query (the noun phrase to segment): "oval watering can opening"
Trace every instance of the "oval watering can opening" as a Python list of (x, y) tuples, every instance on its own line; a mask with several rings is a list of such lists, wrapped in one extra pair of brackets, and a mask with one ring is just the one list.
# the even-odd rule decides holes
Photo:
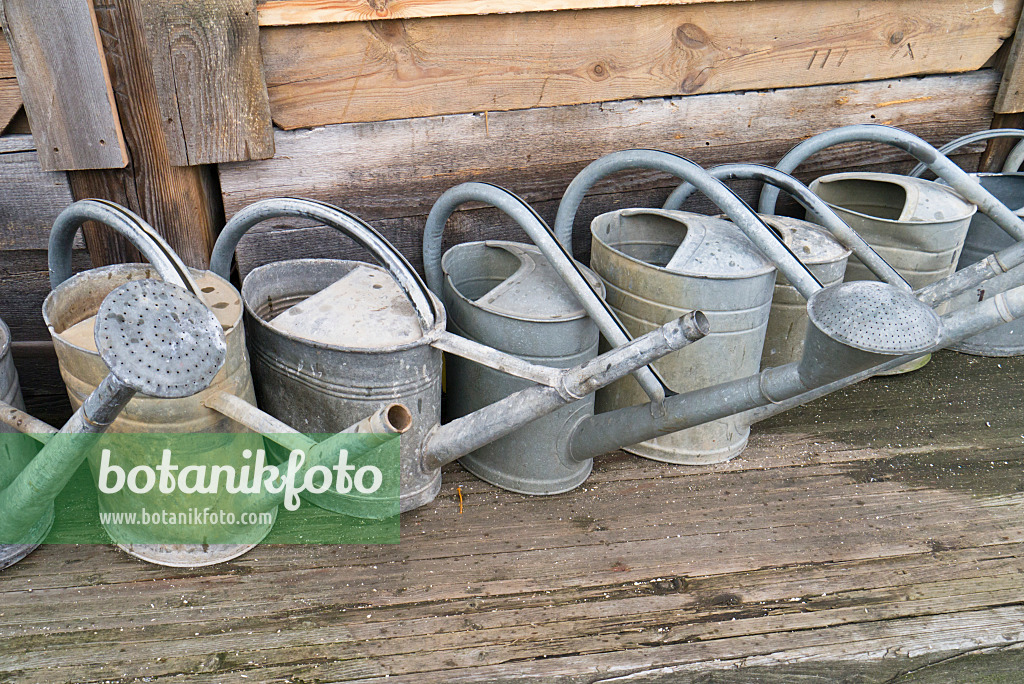
[[(812, 183), (810, 188), (871, 245), (915, 290), (948, 276), (955, 270), (971, 220), (978, 208), (949, 188), (934, 182), (892, 174), (851, 172), (823, 176)], [(850, 257), (844, 280), (876, 280), (875, 276), (855, 257)], [(885, 374), (896, 374), (911, 371), (926, 364), (931, 356), (927, 356)], [(945, 312), (947, 306), (937, 309), (940, 314)]]
[[(634, 338), (692, 310), (705, 312), (712, 332), (701, 342), (663, 357), (654, 364), (672, 390), (682, 393), (758, 373), (775, 283), (775, 268), (735, 225), (722, 219), (685, 212), (650, 209), (625, 209), (597, 216), (592, 223), (592, 267), (606, 283), (608, 301)], [(726, 461), (743, 451), (750, 429), (729, 417), (625, 448), (647, 458), (676, 463), (699, 464)], [(624, 378), (597, 393), (598, 413), (647, 402), (646, 396), (633, 378)]]
[[(954, 344), (951, 348), (968, 354), (995, 357), (1024, 355), (1024, 322), (1014, 321)], [(1015, 240), (983, 213), (979, 212), (972, 218), (963, 249), (957, 265), (957, 271), (985, 258), (991, 254), (1014, 244)], [(1024, 216), (1024, 173), (981, 173), (972, 175), (992, 194), (1018, 216)], [(996, 295), (1006, 289), (1006, 276), (997, 276), (951, 300), (948, 309), (954, 311)]]
[[(266, 264), (251, 271), (243, 281), (242, 291), (258, 405), (265, 411), (304, 433), (335, 433), (394, 403), (407, 406), (412, 415), (386, 414), (400, 436), (401, 485), (400, 510), (410, 510), (433, 500), (440, 487), (440, 471), (423, 469), (417, 450), (429, 431), (440, 422), (441, 378), (441, 353), (429, 344), (446, 327), (444, 308), (434, 299), (438, 314), (432, 328), (425, 331), (407, 295), (387, 270), (366, 262), (325, 259), (299, 259)], [(327, 510), (355, 516), (374, 517), (388, 506), (370, 498), (350, 496), (333, 491), (322, 494), (306, 493), (303, 498)]]
[[(164, 400), (137, 393), (113, 423), (109, 431), (113, 433), (189, 433), (246, 432), (237, 423), (205, 407), (204, 400), (222, 392), (255, 402), (245, 343), (244, 327), (240, 325), (242, 310), (240, 298), (229, 282), (210, 272), (192, 270), (191, 274), (207, 307), (213, 312), (224, 331), (227, 348), (226, 361), (208, 388), (188, 397)], [(106, 295), (125, 283), (157, 277), (154, 268), (147, 264), (119, 264), (97, 268), (77, 274), (66, 280), (48, 295), (43, 304), (43, 316), (51, 335), (72, 406), (76, 409), (108, 373), (108, 368), (98, 354), (94, 337), (97, 311)], [(111, 523), (104, 526), (111, 539), (130, 555), (165, 566), (195, 567), (227, 561), (251, 549), (268, 534), (273, 525), (273, 520), (251, 525), (239, 525), (230, 543), (192, 544), (181, 540), (202, 537), (192, 528), (158, 527), (147, 544), (139, 542), (138, 528), (121, 528)], [(244, 500), (212, 500), (198, 504), (221, 510), (243, 512)], [(125, 510), (112, 496), (100, 495), (99, 508), (105, 512)], [(150, 465), (151, 454), (137, 454), (123, 464), (129, 469), (136, 465)], [(252, 449), (263, 448), (263, 438), (252, 434)], [(98, 473), (98, 456), (90, 459), (90, 467)], [(146, 509), (157, 510), (162, 506), (150, 504)], [(190, 459), (189, 454), (179, 454), (182, 460)], [(144, 504), (133, 501), (131, 507)], [(197, 495), (197, 499), (212, 495)]]
[[(443, 254), (441, 265), (444, 276), (442, 297), (449, 316), (449, 329), (454, 333), (536, 364), (553, 368), (571, 368), (594, 358), (598, 353), (599, 332), (585, 310), (536, 246), (515, 242), (492, 240), (458, 244)], [(554, 494), (574, 489), (590, 475), (592, 461), (576, 462), (564, 457), (567, 426), (593, 411), (594, 395), (589, 395), (533, 421), (509, 435), (493, 441), (460, 459), (461, 464), (479, 478), (511, 491), (536, 495)], [(534, 383), (450, 354), (446, 358), (445, 421), (454, 420), (496, 402)], [(599, 294), (604, 292), (599, 276), (580, 264), (579, 269)]]

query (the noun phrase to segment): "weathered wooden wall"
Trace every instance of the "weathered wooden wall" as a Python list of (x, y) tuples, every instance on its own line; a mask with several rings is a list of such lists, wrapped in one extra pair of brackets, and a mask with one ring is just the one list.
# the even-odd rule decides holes
[[(907, 129), (937, 144), (989, 125), (999, 74), (988, 70), (971, 73), (795, 89), (638, 100), (513, 111), (337, 125), (276, 133), (277, 154), (272, 160), (221, 166), (220, 177), (227, 216), (258, 199), (280, 196), (304, 196), (335, 203), (374, 223), (418, 266), (421, 261), (421, 232), (431, 205), (444, 190), (460, 182), (478, 179), (503, 185), (531, 202), (546, 219), (552, 220), (564, 187), (587, 163), (604, 154), (631, 147), (651, 147), (683, 154), (704, 166), (740, 160), (773, 164), (795, 143), (813, 133), (850, 123), (885, 123)], [(260, 225), (239, 247), (239, 265), (243, 272), (261, 263), (289, 256), (354, 256), (358, 254), (343, 238), (324, 228), (298, 228), (302, 224), (281, 220)], [(646, 171), (620, 174), (597, 185), (576, 222), (577, 255), (586, 259), (586, 226), (596, 213), (624, 206), (657, 206), (675, 183), (666, 175)], [(908, 156), (898, 150), (872, 145), (847, 145), (808, 161), (802, 176), (849, 168), (909, 168)], [(452, 241), (522, 236), (493, 210), (470, 208), (455, 214), (449, 226)], [(976, 164), (977, 147), (958, 158), (966, 168)], [(744, 195), (751, 200), (753, 188), (740, 185)]]

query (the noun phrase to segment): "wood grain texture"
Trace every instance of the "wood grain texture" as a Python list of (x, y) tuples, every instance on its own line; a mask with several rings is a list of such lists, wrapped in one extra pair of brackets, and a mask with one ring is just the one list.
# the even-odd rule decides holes
[[(701, 683), (1016, 681), (1024, 641), (1024, 462), (1015, 387), (1024, 377), (1023, 359), (981, 359), (943, 352), (925, 369), (904, 377), (873, 380), (757, 427), (749, 449), (730, 463), (689, 469), (618, 455), (601, 458), (587, 484), (555, 497), (526, 497), (497, 490), (452, 465), (446, 469), (441, 494), (432, 505), (403, 515), (403, 541), (393, 546), (325, 546), (265, 545), (228, 564), (195, 570), (152, 567), (105, 546), (45, 546), (4, 573), (0, 586), (0, 676), (15, 681), (282, 681), (517, 682), (521, 681)], [(95, 516), (94, 499), (58, 517), (58, 534), (80, 516)]]
[(5, 40), (0, 42), (0, 78), (16, 78), (16, 73), (10, 48), (9, 43)]
[[(316, 129), (277, 133), (277, 155), (270, 161), (220, 166), (220, 181), (228, 216), (260, 198), (300, 195), (333, 203), (376, 223), (416, 264), (420, 264), (421, 234), (427, 212), (442, 192), (459, 183), (474, 180), (499, 183), (527, 199), (550, 221), (567, 184), (586, 164), (609, 152), (636, 147), (663, 149), (684, 155), (705, 166), (740, 160), (773, 164), (794, 144), (817, 132), (852, 123), (884, 123), (902, 127), (938, 144), (989, 125), (998, 76), (992, 72), (736, 94), (718, 94), (585, 105), (332, 126)], [(356, 256), (359, 252), (326, 229), (304, 228), (287, 221), (269, 221), (241, 243), (239, 264), (243, 271), (270, 260), (290, 256)], [(665, 174), (638, 171), (620, 173), (597, 184), (582, 208), (576, 224), (577, 256), (585, 259), (588, 252), (587, 224), (596, 212), (626, 206), (659, 206), (675, 182)], [(832, 170), (876, 165), (911, 164), (904, 152), (879, 145), (846, 145), (810, 159), (799, 171), (805, 179)], [(479, 208), (456, 212), (448, 228), (452, 241), (492, 238), (523, 239), (521, 232), (493, 212)], [(959, 157), (966, 168), (977, 161), (975, 156)], [(756, 189), (739, 185), (749, 200)], [(963, 149), (965, 155), (975, 155), (982, 147)]]
[(693, 6), (663, 6), (570, 12), (461, 17), (266, 28), (260, 32), (273, 121), (284, 129), (465, 112), (495, 111), (657, 96), (764, 89), (874, 80), (914, 74), (963, 72), (980, 68), (1014, 30), (1022, 2), (898, 0), (865, 4), (849, 0), (764, 0), (754, 3), (730, 2)]
[[(200, 268), (207, 265), (215, 228), (221, 222), (220, 205), (212, 169), (206, 166), (178, 167), (172, 162), (164, 133), (156, 85), (144, 33), (140, 0), (111, 0), (96, 9), (115, 96), (131, 159), (130, 165), (122, 171), (79, 171), (69, 175), (74, 198), (99, 197), (111, 200), (131, 209), (148, 221), (164, 236), (187, 264)], [(85, 231), (91, 257), (97, 265), (138, 260), (138, 254), (110, 230), (90, 225)]]
[(572, 10), (629, 6), (698, 4), (709, 2), (727, 2), (736, 0), (514, 0), (503, 2), (491, 0), (258, 0), (260, 26), (287, 25), (448, 16), (516, 13), (561, 10)]
[(11, 51), (15, 69), (43, 168), (49, 170), (112, 168), (125, 167), (128, 159), (113, 97), (92, 3), (88, 0), (55, 0), (48, 2), (33, 0), (4, 0), (0, 7), (0, 16)]
[(254, 0), (146, 0), (141, 7), (162, 118), (162, 126), (172, 163), (182, 166), (270, 158), (273, 154), (273, 134), (266, 86), (263, 77)]
[(23, 104), (19, 87), (16, 78), (0, 78), (0, 131), (3, 131), (20, 110)]
[(994, 110), (997, 114), (1008, 114), (1024, 112), (1024, 54), (1024, 14), (1022, 14), (1018, 23), (1014, 39), (1006, 56), (1006, 60), (1003, 69), (1003, 77), (996, 100)]

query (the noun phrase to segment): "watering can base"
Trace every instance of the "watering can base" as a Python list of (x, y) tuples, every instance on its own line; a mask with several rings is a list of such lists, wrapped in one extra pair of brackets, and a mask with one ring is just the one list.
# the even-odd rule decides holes
[(154, 564), (168, 567), (193, 568), (208, 566), (233, 560), (258, 546), (259, 542), (249, 544), (233, 545), (149, 545), (117, 544), (118, 548), (133, 557)]
[(10, 567), (30, 554), (39, 546), (49, 533), (54, 521), (54, 513), (52, 505), (45, 516), (26, 534), (25, 543), (21, 544), (0, 544), (0, 570)]
[(460, 459), (459, 463), (470, 473), (482, 480), (508, 491), (521, 494), (537, 496), (553, 495), (568, 492), (583, 484), (590, 475), (593, 465), (593, 461), (589, 460), (579, 463), (579, 469), (568, 477), (556, 480), (547, 477), (535, 479), (529, 479), (510, 475), (505, 470), (498, 468), (483, 460), (475, 459), (470, 456)]
[(905, 374), (920, 369), (929, 363), (931, 359), (931, 353), (920, 358), (902, 365), (890, 370), (876, 374), (879, 376), (891, 376)]
[(623, 451), (651, 460), (680, 465), (706, 465), (726, 462), (739, 455), (746, 448), (749, 438), (749, 428), (747, 428), (739, 439), (718, 450), (699, 450), (689, 451), (681, 448), (677, 445), (668, 448), (658, 445), (655, 440), (623, 447)]
[[(362, 497), (348, 497), (334, 493), (327, 495), (317, 495), (306, 492), (302, 494), (302, 499), (323, 509), (332, 512), (353, 517), (365, 519), (381, 519), (380, 511), (389, 509), (386, 502)], [(426, 484), (415, 491), (401, 491), (399, 508), (402, 513), (418, 508), (431, 502), (437, 497), (441, 486), (441, 471), (437, 470), (432, 478)]]
[(1006, 346), (1002, 338), (996, 343), (986, 340), (987, 333), (965, 340), (960, 343), (952, 345), (949, 348), (955, 351), (973, 356), (1001, 358), (1024, 356), (1024, 344), (1017, 346)]

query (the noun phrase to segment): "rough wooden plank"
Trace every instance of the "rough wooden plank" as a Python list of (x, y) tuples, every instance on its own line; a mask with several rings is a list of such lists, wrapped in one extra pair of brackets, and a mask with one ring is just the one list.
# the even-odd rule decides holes
[(287, 25), (446, 16), (517, 13), (528, 12), (654, 5), (675, 5), (735, 1), (731, 0), (515, 0), (499, 3), (492, 0), (258, 0), (260, 26)]
[[(153, 71), (150, 65), (143, 27), (140, 0), (112, 0), (97, 9), (97, 18), (103, 34), (103, 44), (108, 58), (114, 92), (131, 159), (131, 165), (122, 171), (78, 171), (69, 175), (75, 198), (99, 197), (111, 200), (131, 209), (148, 221), (162, 234), (187, 264), (197, 267), (206, 266), (213, 243), (215, 227), (221, 224), (222, 217), (213, 168), (205, 166), (180, 167), (172, 163), (163, 130), (163, 123)], [(86, 226), (86, 237), (91, 257), (97, 265), (138, 260), (137, 254), (106, 228)]]
[[(566, 185), (591, 160), (613, 151), (635, 147), (660, 148), (687, 156), (706, 166), (738, 160), (774, 164), (794, 143), (816, 132), (851, 123), (886, 123), (905, 128), (937, 144), (988, 126), (998, 77), (993, 71), (967, 74), (738, 94), (717, 94), (506, 112), (330, 126), (318, 129), (276, 133), (276, 158), (265, 162), (221, 165), (220, 181), (228, 216), (258, 199), (282, 196), (304, 196), (337, 204), (377, 224), (413, 262), (419, 265), (423, 222), (434, 200), (450, 187), (469, 180), (483, 180), (505, 186), (531, 202), (550, 222)], [(294, 222), (269, 221), (241, 243), (240, 265), (244, 272), (255, 265), (290, 256), (361, 256), (341, 238), (324, 229), (297, 230)], [(577, 223), (577, 255), (584, 259), (588, 253), (585, 227), (596, 212), (624, 206), (657, 206), (676, 183), (667, 175), (649, 172), (621, 173), (598, 184), (582, 207)], [(836, 169), (908, 162), (904, 152), (877, 145), (846, 145), (810, 159), (800, 172), (805, 178)], [(489, 238), (523, 239), (521, 232), (490, 210), (458, 211), (447, 230), (453, 242)], [(757, 190), (753, 185), (736, 184), (749, 200)], [(976, 160), (960, 157), (966, 169)]]
[(1003, 71), (1003, 77), (995, 104), (994, 111), (999, 114), (1024, 113), (1024, 60), (1021, 55), (1024, 50), (1024, 14), (1022, 14), (1018, 23), (1015, 37), (1006, 57), (1006, 61)]
[[(31, 249), (46, 250), (49, 231), (58, 214), (72, 202), (71, 194), (66, 174), (62, 172), (48, 172), (41, 169), (38, 156), (31, 146), (31, 136), (0, 136), (0, 251)], [(76, 245), (80, 248), (85, 245), (79, 240)]]
[(915, 74), (961, 72), (981, 68), (1013, 30), (1022, 2), (993, 3), (988, 0), (962, 0), (952, 4), (915, 0), (865, 4), (839, 0), (767, 0), (755, 3), (724, 3), (696, 6), (667, 6), (501, 16), (463, 17), (267, 28), (260, 33), (274, 123), (288, 129), (344, 122), (371, 121), (452, 113), (508, 110), (644, 97), (803, 86), (882, 79)]
[(13, 57), (13, 61), (43, 168), (49, 170), (112, 168), (124, 167), (128, 160), (92, 3), (88, 0), (56, 0), (49, 2), (34, 0), (4, 0), (0, 17)]
[(273, 134), (266, 86), (263, 78), (254, 0), (149, 0), (141, 4), (164, 130), (172, 163), (182, 166), (270, 158), (273, 154)]
[(0, 41), (0, 78), (15, 78), (16, 74), (11, 53), (9, 44), (5, 41)]
[[(0, 676), (16, 681), (268, 681), (519, 681), (770, 682), (983, 681), (989, 673), (1014, 682), (1024, 642), (1024, 508), (1019, 410), (1013, 389), (1024, 374), (1024, 359), (978, 359), (943, 352), (926, 368), (907, 377), (878, 379), (781, 417), (758, 430), (751, 449), (730, 464), (686, 469), (622, 456), (598, 462), (599, 482), (556, 497), (523, 497), (480, 485), (459, 515), (454, 468), (448, 469), (442, 499), (404, 517), (403, 544), (384, 547), (265, 546), (229, 564), (197, 570), (147, 567), (107, 547), (46, 546), (0, 576)], [(852, 460), (831, 441), (862, 451)]]

